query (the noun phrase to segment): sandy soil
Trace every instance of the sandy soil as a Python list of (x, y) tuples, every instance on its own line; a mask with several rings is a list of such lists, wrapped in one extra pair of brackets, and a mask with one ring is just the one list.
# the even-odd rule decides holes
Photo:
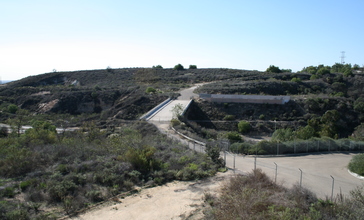
[(180, 181), (175, 181), (162, 186), (143, 189), (138, 193), (124, 198), (118, 198), (103, 204), (84, 214), (70, 218), (76, 220), (94, 220), (98, 219), (109, 220), (131, 220), (146, 219), (151, 220), (156, 219), (160, 220), (169, 219), (199, 219), (203, 218), (203, 207), (204, 193), (208, 192), (212, 194), (218, 194), (218, 191), (222, 184), (233, 175), (232, 170), (225, 173), (219, 173), (213, 177), (204, 180), (194, 181), (188, 181), (184, 182)]

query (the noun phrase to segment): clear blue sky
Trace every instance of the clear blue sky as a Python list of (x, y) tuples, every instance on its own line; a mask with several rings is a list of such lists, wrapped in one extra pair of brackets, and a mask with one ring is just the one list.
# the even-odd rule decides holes
[(318, 0), (295, 1), (291, 0), (258, 0), (254, 1), (236, 0), (185, 0), (181, 1), (173, 0), (127, 0), (102, 0), (97, 1), (89, 0), (56, 1), (48, 0), (0, 0), (0, 76), (2, 80), (16, 80), (27, 76), (50, 72), (54, 69), (60, 71), (94, 69), (133, 67), (150, 67), (154, 65), (161, 65), (165, 68), (170, 68), (179, 63), (187, 67), (192, 63), (199, 68), (227, 68), (255, 70), (264, 70), (272, 64), (283, 68), (298, 71), (306, 66), (323, 64), (330, 65), (340, 61), (341, 51), (345, 51), (345, 63), (364, 65), (364, 41), (364, 0)]

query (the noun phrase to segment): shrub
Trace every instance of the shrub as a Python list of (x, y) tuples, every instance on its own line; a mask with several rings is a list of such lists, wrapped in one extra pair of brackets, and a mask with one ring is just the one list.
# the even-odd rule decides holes
[(7, 107), (9, 108), (7, 109), (9, 113), (14, 114), (17, 112), (18, 108), (18, 106), (13, 104), (11, 104)]
[(275, 65), (270, 65), (266, 70), (266, 72), (275, 73), (281, 73), (282, 72), (279, 67), (273, 66)]
[(283, 142), (285, 141), (289, 141), (293, 140), (294, 135), (293, 131), (289, 128), (285, 129), (278, 129), (274, 132), (272, 136), (272, 140), (277, 141)]
[(230, 120), (235, 120), (235, 115), (226, 115), (223, 119), (223, 120), (227, 120), (232, 121)]
[(174, 118), (172, 119), (171, 120), (171, 124), (173, 127), (176, 126), (180, 125), (181, 123), (178, 119)]
[(178, 64), (174, 66), (174, 70), (184, 70), (184, 67), (180, 64)]
[(347, 77), (353, 76), (353, 74), (351, 70), (350, 69), (346, 69), (343, 74), (346, 78)]
[(195, 65), (191, 65), (190, 64), (189, 69), (197, 69), (197, 66)]
[(364, 154), (360, 154), (353, 156), (353, 157), (349, 163), (348, 167), (350, 171), (362, 176), (364, 176)]
[(155, 89), (152, 87), (148, 87), (145, 92), (149, 94), (152, 93), (156, 93), (156, 89)]
[(357, 99), (354, 103), (354, 110), (358, 112), (364, 113), (364, 98), (361, 98), (361, 97)]
[(30, 180), (26, 180), (28, 181), (24, 181), (19, 184), (20, 189), (23, 191), (27, 189), (32, 183), (32, 181)]
[(238, 142), (242, 140), (242, 139), (239, 133), (237, 132), (228, 132), (227, 135), (228, 140), (231, 142)]
[(162, 69), (164, 68), (160, 65), (156, 65), (158, 66), (154, 66), (151, 68), (156, 69)]
[(314, 75), (311, 75), (310, 80), (315, 80), (319, 78), (316, 74), (312, 74)]
[(25, 209), (16, 209), (11, 211), (7, 213), (6, 214), (6, 219), (13, 220), (25, 220), (30, 219), (29, 215)]
[(15, 189), (12, 187), (7, 187), (3, 189), (1, 193), (1, 195), (5, 197), (12, 198), (15, 196)]
[(252, 145), (246, 142), (242, 143), (234, 143), (231, 145), (230, 146), (230, 151), (234, 153), (248, 154), (249, 153), (249, 149), (250, 149)]
[(298, 78), (295, 77), (291, 79), (291, 82), (295, 82), (298, 83), (303, 81), (299, 78)]
[(259, 117), (260, 120), (264, 120), (265, 116), (264, 114), (261, 114)]
[(240, 133), (246, 133), (250, 131), (251, 127), (250, 122), (246, 121), (240, 121), (238, 124), (238, 129)]

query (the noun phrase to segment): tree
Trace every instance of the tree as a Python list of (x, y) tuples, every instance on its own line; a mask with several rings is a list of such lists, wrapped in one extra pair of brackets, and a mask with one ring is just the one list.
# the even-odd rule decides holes
[(240, 133), (246, 133), (250, 131), (251, 127), (250, 123), (247, 121), (240, 121), (238, 124), (238, 129)]
[(177, 70), (184, 70), (184, 67), (180, 64), (178, 64), (174, 66), (174, 69)]
[(337, 122), (340, 118), (339, 112), (336, 110), (329, 110), (325, 112), (325, 113), (321, 118), (321, 128), (320, 135), (323, 136), (334, 138), (337, 138), (337, 132), (338, 128), (337, 126)]
[(195, 65), (191, 65), (190, 64), (189, 69), (197, 69), (197, 66)]
[(151, 68), (156, 69), (162, 69), (164, 68), (160, 65), (156, 65), (158, 66), (154, 66)]
[(279, 69), (280, 68), (273, 65), (270, 65), (269, 68), (266, 69), (266, 72), (275, 73), (280, 73), (283, 72)]

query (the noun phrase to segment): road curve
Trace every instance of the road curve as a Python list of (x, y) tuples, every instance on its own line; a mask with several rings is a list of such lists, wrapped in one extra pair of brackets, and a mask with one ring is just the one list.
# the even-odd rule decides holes
[[(276, 178), (277, 182), (289, 188), (294, 184), (299, 184), (315, 193), (321, 198), (331, 197), (332, 187), (334, 185), (333, 196), (341, 193), (345, 195), (349, 195), (351, 190), (364, 184), (364, 180), (359, 179), (348, 173), (347, 165), (355, 153), (329, 153), (325, 154), (315, 154), (284, 157), (257, 157), (256, 164), (256, 168), (260, 168), (270, 177), (274, 180)], [(190, 148), (200, 152), (204, 152), (204, 147), (189, 142), (177, 135), (173, 134), (174, 132), (169, 129), (168, 122), (172, 117), (171, 108), (176, 104), (182, 104), (189, 100), (191, 96), (197, 96), (192, 91), (199, 86), (195, 85), (196, 86), (180, 91), (181, 96), (166, 108), (162, 110), (160, 114), (155, 115), (151, 121), (163, 132), (176, 139), (177, 138), (182, 142), (187, 144)], [(230, 168), (236, 168), (236, 172), (241, 173), (251, 172), (254, 168), (255, 156), (247, 156), (235, 155), (235, 160), (233, 154), (226, 154), (226, 165)], [(277, 178), (276, 175), (276, 166), (277, 168)], [(301, 170), (302, 172), (302, 182), (301, 179)]]

